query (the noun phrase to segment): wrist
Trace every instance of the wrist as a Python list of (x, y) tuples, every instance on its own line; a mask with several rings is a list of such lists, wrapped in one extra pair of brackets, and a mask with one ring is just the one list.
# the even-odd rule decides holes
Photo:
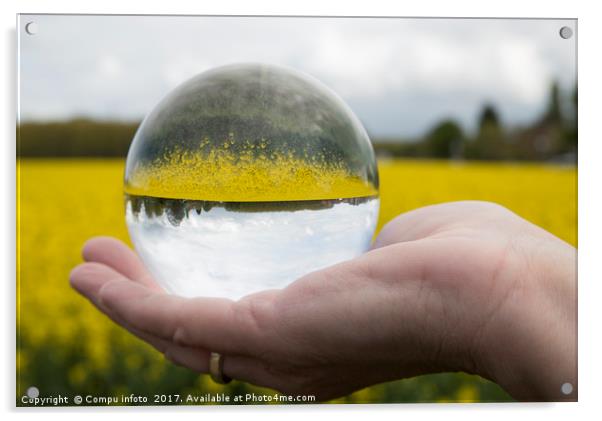
[(484, 375), (504, 388), (516, 399), (524, 401), (573, 401), (577, 399), (577, 308), (576, 285), (576, 249), (556, 239), (552, 241), (547, 239), (530, 248), (536, 252), (527, 255), (520, 275), (495, 319), (495, 326), (489, 329), (487, 341), (489, 345), (482, 353), (480, 368)]

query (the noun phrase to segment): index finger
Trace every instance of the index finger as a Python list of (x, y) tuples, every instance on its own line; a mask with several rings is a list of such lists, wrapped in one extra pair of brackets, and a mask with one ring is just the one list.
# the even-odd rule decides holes
[(83, 247), (82, 254), (85, 261), (92, 262), (102, 263), (114, 269), (128, 278), (132, 280), (143, 284), (154, 290), (162, 290), (160, 286), (153, 280), (151, 275), (144, 266), (137, 254), (124, 243), (116, 238), (101, 236), (89, 239)]
[[(199, 347), (226, 354), (255, 355), (262, 347), (265, 331), (260, 328), (251, 306), (242, 304), (247, 301), (234, 302), (227, 299), (202, 297), (189, 299), (154, 291), (143, 285), (126, 280), (112, 280), (102, 286), (98, 292), (98, 298), (104, 307), (134, 328), (181, 345)], [(269, 306), (265, 306), (263, 310), (268, 311)], [(264, 315), (263, 320), (267, 319)]]

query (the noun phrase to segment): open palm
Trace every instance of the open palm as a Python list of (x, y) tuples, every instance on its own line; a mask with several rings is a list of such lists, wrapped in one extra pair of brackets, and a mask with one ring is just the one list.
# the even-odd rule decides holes
[[(320, 400), (335, 398), (376, 383), (433, 372), (462, 371), (479, 374), (498, 382), (518, 399), (551, 399), (558, 394), (549, 386), (526, 382), (536, 357), (550, 364), (576, 356), (574, 348), (550, 352), (558, 339), (539, 331), (550, 322), (569, 332), (572, 327), (575, 248), (497, 205), (481, 202), (457, 202), (423, 208), (403, 214), (385, 226), (370, 251), (357, 258), (306, 275), (283, 289), (262, 291), (237, 300), (203, 297), (189, 299), (169, 295), (155, 283), (135, 253), (120, 241), (106, 237), (93, 238), (85, 245), (83, 253), (85, 261), (71, 273), (71, 285), (113, 320), (146, 341), (176, 363), (200, 372), (207, 372), (210, 351), (224, 355), (224, 371), (227, 376), (290, 394), (312, 394)], [(557, 376), (577, 376), (568, 368), (551, 374), (547, 380), (554, 383)]]

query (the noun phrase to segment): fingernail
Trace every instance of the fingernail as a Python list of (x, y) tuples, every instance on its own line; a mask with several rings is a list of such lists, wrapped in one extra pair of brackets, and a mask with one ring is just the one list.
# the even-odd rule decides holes
[(80, 266), (77, 266), (71, 270), (69, 274), (69, 282), (72, 288), (78, 291), (79, 291), (80, 285), (79, 286), (80, 281), (79, 276), (78, 278), (79, 272), (78, 274)]
[(85, 264), (80, 264), (71, 270), (69, 277), (69, 280), (71, 287), (81, 294), (87, 296), (89, 295), (91, 286), (90, 283), (90, 279), (86, 275), (87, 268)]

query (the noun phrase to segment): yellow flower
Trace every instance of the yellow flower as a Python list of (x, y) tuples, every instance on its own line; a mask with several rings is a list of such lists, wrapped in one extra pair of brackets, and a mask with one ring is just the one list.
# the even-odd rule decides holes
[[(158, 390), (174, 372), (159, 353), (147, 347), (115, 325), (69, 287), (68, 278), (70, 270), (81, 261), (81, 246), (89, 237), (97, 235), (112, 235), (130, 244), (124, 219), (123, 186), (124, 163), (120, 160), (31, 160), (18, 161), (18, 190), (17, 311), (18, 347), (17, 354), (18, 390), (25, 390), (41, 376), (48, 376), (48, 371), (36, 371), (36, 364), (43, 362), (52, 375), (43, 382), (55, 380), (57, 384), (90, 385), (116, 390), (134, 384), (140, 385), (142, 371), (144, 387), (150, 392)], [(497, 202), (570, 243), (577, 245), (577, 169), (572, 167), (537, 164), (455, 163), (435, 161), (392, 160), (379, 163), (381, 207), (378, 229), (400, 213), (422, 206), (454, 200), (485, 200)], [(199, 376), (195, 387), (200, 391), (218, 393), (241, 389), (239, 385), (219, 386), (204, 376)], [(482, 398), (474, 382), (464, 382), (454, 395), (456, 400), (471, 401)], [(347, 401), (378, 401), (380, 391), (385, 389), (380, 387), (360, 390), (348, 397)], [(97, 384), (92, 373), (108, 382), (119, 379), (119, 384)], [(181, 389), (168, 392), (188, 391), (195, 384), (193, 380), (185, 385), (177, 383)], [(269, 389), (246, 387), (261, 392)]]
[(462, 402), (473, 402), (478, 401), (479, 397), (479, 391), (474, 385), (470, 384), (464, 384), (458, 389), (456, 393), (456, 397), (457, 401)]

